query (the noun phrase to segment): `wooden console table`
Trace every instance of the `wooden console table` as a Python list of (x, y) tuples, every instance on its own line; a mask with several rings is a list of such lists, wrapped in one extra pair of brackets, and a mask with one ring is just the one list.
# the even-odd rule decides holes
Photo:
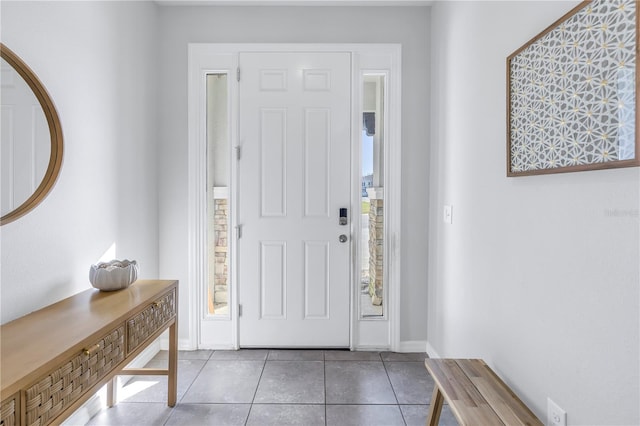
[[(113, 405), (113, 378), (120, 374), (148, 374), (168, 376), (168, 406), (175, 406), (177, 391), (177, 331), (178, 281), (139, 280), (126, 289), (113, 292), (101, 292), (92, 288), (8, 323), (0, 326), (0, 426), (22, 426), (59, 424), (83, 404), (105, 384), (109, 384), (108, 404)], [(168, 369), (143, 369), (129, 370), (124, 368), (168, 328), (169, 330), (169, 356)]]

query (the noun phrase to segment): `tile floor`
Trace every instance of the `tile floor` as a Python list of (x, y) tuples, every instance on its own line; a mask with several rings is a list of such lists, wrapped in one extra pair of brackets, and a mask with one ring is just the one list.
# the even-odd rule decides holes
[[(141, 376), (133, 378), (121, 390), (118, 396), (120, 402), (113, 408), (104, 410), (90, 421), (89, 425), (139, 426), (146, 425), (280, 425), (334, 425), (345, 426), (354, 425), (381, 426), (425, 424), (434, 383), (423, 365), (425, 353), (355, 352), (332, 350), (241, 350), (237, 351), (203, 351), (179, 352), (178, 363), (178, 403), (174, 408), (166, 407), (166, 376)], [(166, 366), (167, 352), (160, 352), (147, 366), (157, 368)], [(458, 425), (446, 404), (439, 425)]]

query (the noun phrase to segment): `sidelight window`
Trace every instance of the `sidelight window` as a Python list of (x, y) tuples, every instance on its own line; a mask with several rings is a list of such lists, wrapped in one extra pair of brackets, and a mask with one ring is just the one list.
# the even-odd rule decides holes
[(383, 317), (385, 270), (384, 266), (385, 252), (384, 196), (385, 142), (385, 74), (365, 73), (363, 77), (362, 98), (363, 109), (361, 147), (361, 183), (362, 187), (360, 209), (361, 219), (360, 270), (360, 309), (361, 317), (366, 318)]
[(229, 163), (230, 140), (228, 112), (228, 76), (225, 72), (206, 75), (206, 91), (207, 175), (207, 254), (208, 261), (207, 292), (207, 315), (224, 316), (229, 316), (230, 275), (229, 270), (229, 255), (230, 219), (229, 187), (230, 177)]

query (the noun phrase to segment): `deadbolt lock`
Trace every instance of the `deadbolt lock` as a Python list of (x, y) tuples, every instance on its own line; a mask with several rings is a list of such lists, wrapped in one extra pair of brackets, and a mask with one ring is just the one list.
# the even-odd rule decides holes
[(343, 226), (348, 225), (348, 209), (346, 208), (340, 208), (339, 211), (339, 225)]

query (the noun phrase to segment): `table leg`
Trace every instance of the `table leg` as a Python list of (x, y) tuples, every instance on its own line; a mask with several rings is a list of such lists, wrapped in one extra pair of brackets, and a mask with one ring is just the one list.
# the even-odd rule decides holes
[(110, 408), (114, 406), (117, 401), (117, 377), (119, 376), (116, 376), (107, 382), (107, 407)]
[(438, 386), (435, 384), (430, 406), (429, 413), (427, 419), (427, 426), (436, 426), (438, 425), (441, 412), (444, 400), (443, 395)]
[(168, 372), (168, 406), (173, 407), (176, 405), (177, 397), (177, 349), (178, 345), (177, 336), (177, 321), (169, 327), (169, 349)]

